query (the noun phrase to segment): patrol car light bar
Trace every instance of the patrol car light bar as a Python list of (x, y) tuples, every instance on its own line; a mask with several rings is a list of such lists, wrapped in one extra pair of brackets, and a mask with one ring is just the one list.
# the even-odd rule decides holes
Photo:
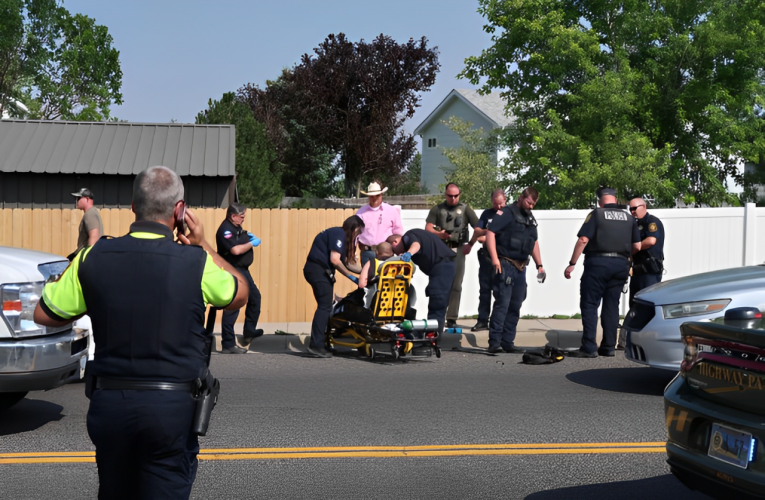
[(45, 328), (34, 323), (33, 318), (35, 308), (41, 296), (44, 284), (42, 281), (32, 283), (24, 283), (8, 284), (0, 286), (0, 302), (2, 306), (1, 314), (9, 328), (12, 336), (17, 338), (38, 336), (46, 333)]

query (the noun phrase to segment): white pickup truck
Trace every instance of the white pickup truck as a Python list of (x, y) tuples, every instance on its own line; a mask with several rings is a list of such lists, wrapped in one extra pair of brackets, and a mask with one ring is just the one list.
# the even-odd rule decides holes
[(33, 322), (33, 313), (46, 282), (56, 279), (67, 268), (69, 261), (57, 255), (24, 249), (0, 246), (0, 357), (0, 411), (7, 409), (24, 398), (29, 391), (52, 389), (82, 378), (87, 360), (90, 334), (89, 329), (75, 328), (72, 324), (57, 328), (39, 326)]

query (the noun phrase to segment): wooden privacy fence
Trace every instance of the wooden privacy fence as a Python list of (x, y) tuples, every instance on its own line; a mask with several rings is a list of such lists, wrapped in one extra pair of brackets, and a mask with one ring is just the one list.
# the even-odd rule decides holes
[[(355, 209), (312, 209), (308, 210), (288, 209), (253, 209), (247, 211), (243, 227), (258, 236), (263, 242), (254, 251), (254, 261), (249, 270), (262, 295), (261, 322), (298, 322), (311, 321), (316, 306), (310, 286), (304, 280), (302, 270), (309, 249), (315, 236), (325, 228), (342, 225), (344, 220), (355, 213)], [(84, 212), (74, 209), (1, 209), (0, 214), (0, 245), (32, 249), (66, 256), (76, 248), (78, 228)], [(100, 209), (105, 235), (118, 236), (126, 234), (135, 216), (129, 209)], [(204, 225), (206, 240), (215, 248), (215, 232), (225, 217), (225, 209), (194, 209)], [(334, 292), (343, 296), (356, 286), (342, 276), (338, 276)], [(244, 321), (244, 314), (240, 314), (238, 321)]]

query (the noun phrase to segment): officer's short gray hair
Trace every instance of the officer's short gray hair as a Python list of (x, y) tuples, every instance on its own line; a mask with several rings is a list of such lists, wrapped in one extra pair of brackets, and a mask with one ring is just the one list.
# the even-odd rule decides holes
[(137, 220), (160, 221), (173, 217), (175, 204), (184, 198), (184, 187), (181, 179), (175, 171), (163, 166), (155, 166), (140, 172), (136, 177), (133, 187), (133, 205)]
[(228, 206), (227, 212), (227, 218), (229, 218), (233, 215), (243, 215), (246, 211), (246, 206), (242, 204), (238, 203), (233, 203)]

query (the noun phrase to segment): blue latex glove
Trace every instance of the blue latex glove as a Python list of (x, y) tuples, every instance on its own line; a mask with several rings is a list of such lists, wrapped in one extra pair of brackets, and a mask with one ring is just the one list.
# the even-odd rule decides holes
[(251, 244), (255, 247), (259, 246), (261, 242), (261, 240), (252, 233), (248, 232), (249, 239)]
[(401, 255), (401, 260), (405, 262), (410, 262), (412, 257), (412, 254), (408, 252), (405, 253)]
[(359, 283), (359, 278), (355, 276), (351, 275), (346, 277), (353, 282), (358, 285)]

